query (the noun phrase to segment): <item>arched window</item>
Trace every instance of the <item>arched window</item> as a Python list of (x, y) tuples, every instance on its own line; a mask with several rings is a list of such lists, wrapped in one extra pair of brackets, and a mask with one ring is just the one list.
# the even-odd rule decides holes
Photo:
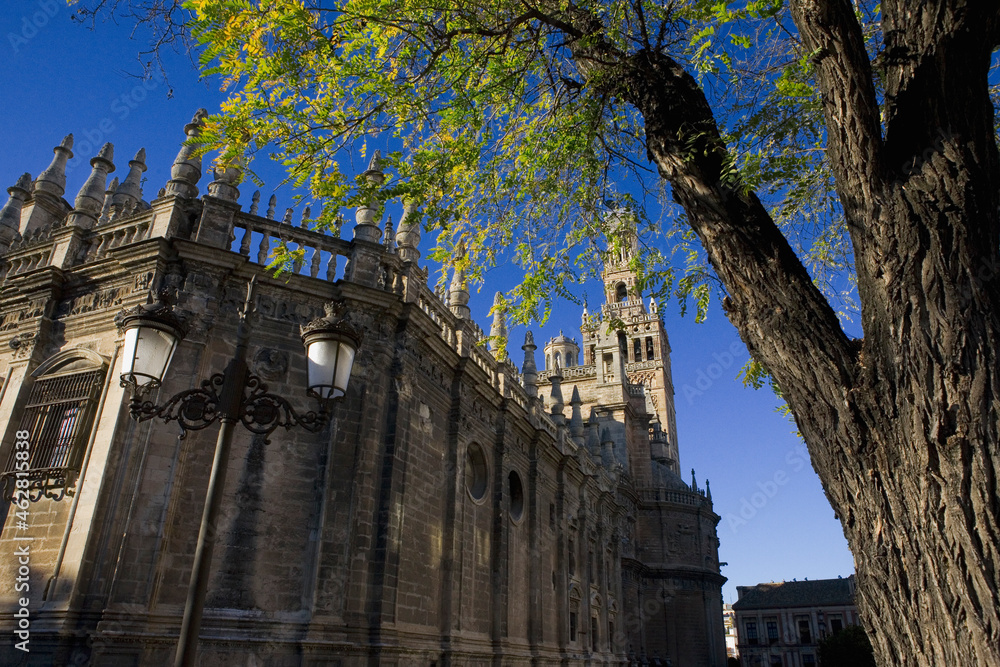
[(645, 342), (646, 346), (646, 356), (647, 360), (653, 360), (655, 354), (653, 341), (652, 337), (647, 337)]
[(104, 358), (89, 350), (74, 349), (59, 353), (42, 363), (32, 374), (34, 380), (18, 424), (19, 438), (13, 443), (2, 475), (4, 496), (10, 498), (17, 478), (28, 479), (30, 499), (35, 500), (44, 497), (61, 500), (73, 486), (79, 474), (90, 434), (96, 406), (107, 370)]
[(627, 288), (624, 283), (617, 283), (615, 290), (615, 297), (617, 302), (623, 302), (628, 298)]

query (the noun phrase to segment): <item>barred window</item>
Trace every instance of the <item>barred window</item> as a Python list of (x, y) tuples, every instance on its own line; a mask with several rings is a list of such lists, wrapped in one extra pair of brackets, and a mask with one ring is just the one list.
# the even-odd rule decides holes
[[(94, 408), (105, 373), (103, 369), (72, 374), (38, 378), (34, 383), (19, 423), (19, 430), (28, 432), (30, 445), (27, 471), (30, 482), (29, 493), (34, 500), (44, 496), (60, 500), (65, 494), (73, 495), (72, 487), (79, 473), (93, 417)], [(5, 498), (10, 496), (17, 470), (16, 449), (12, 448), (3, 473), (3, 486)]]

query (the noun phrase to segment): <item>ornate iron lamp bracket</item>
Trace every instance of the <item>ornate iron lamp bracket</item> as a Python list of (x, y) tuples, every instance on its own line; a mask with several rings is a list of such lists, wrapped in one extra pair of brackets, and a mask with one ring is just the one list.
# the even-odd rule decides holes
[[(181, 392), (172, 397), (161, 407), (136, 395), (130, 402), (130, 411), (133, 418), (140, 422), (158, 417), (167, 423), (175, 420), (182, 430), (182, 439), (190, 431), (201, 430), (225, 417), (220, 407), (221, 393), (225, 378), (224, 374), (218, 373), (201, 383), (201, 387)], [(245, 427), (253, 433), (268, 436), (279, 427), (290, 429), (294, 426), (300, 426), (310, 432), (319, 432), (329, 420), (329, 413), (310, 411), (300, 415), (286, 399), (268, 392), (267, 386), (259, 377), (251, 375), (245, 380), (249, 394), (243, 396), (234, 418), (242, 422)]]

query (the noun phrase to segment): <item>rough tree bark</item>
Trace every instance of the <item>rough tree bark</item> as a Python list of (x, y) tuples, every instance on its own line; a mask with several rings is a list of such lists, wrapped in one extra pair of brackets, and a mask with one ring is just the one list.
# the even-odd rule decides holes
[(573, 55), (587, 79), (638, 108), (644, 117), (648, 152), (686, 212), (728, 294), (724, 306), (754, 357), (764, 364), (782, 388), (856, 559), (860, 608), (881, 665), (1000, 665), (1000, 500), (996, 481), (1000, 463), (1000, 232), (1000, 170), (986, 77), (1000, 22), (995, 2), (883, 2), (885, 108), (884, 127), (859, 23), (848, 0), (792, 0), (793, 16), (815, 65), (828, 129), (828, 149), (854, 249), (865, 339), (849, 341), (832, 310), (758, 199), (724, 177), (725, 149), (704, 93), (679, 64), (661, 52), (620, 53), (599, 38), (599, 23), (578, 13), (570, 18), (581, 36)]

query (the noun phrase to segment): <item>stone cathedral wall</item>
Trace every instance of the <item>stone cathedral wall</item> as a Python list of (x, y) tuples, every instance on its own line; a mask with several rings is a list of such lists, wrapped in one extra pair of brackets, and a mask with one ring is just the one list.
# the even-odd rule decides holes
[[(30, 543), (29, 601), (31, 653), (0, 645), (0, 664), (160, 665), (172, 662), (218, 426), (182, 433), (176, 423), (132, 421), (117, 373), (122, 336), (113, 323), (115, 312), (145, 301), (150, 290), (168, 290), (190, 328), (154, 401), (196, 387), (228, 363), (248, 279), (257, 275), (256, 312), (250, 347), (251, 371), (301, 411), (310, 410), (299, 327), (322, 314), (324, 302), (340, 299), (363, 336), (348, 391), (323, 430), (279, 429), (268, 438), (240, 429), (233, 440), (200, 643), (202, 665), (339, 665), (664, 664), (713, 667), (724, 663), (717, 542), (711, 500), (694, 485), (652, 496), (619, 467), (603, 465), (539, 399), (532, 376), (486, 351), (482, 330), (469, 318), (464, 282), (457, 277), (447, 298), (430, 290), (419, 260), (419, 227), (404, 216), (397, 230), (371, 225), (375, 204), (359, 209), (351, 240), (303, 226), (309, 214), (277, 216), (273, 199), (261, 215), (257, 196), (247, 212), (238, 203), (238, 173), (218, 169), (200, 197), (201, 161), (182, 148), (167, 186), (147, 204), (137, 186), (145, 151), (135, 156), (121, 186), (107, 183), (114, 155), (106, 146), (73, 204), (63, 199), (68, 141), (57, 147), (53, 164), (37, 178), (19, 180), (0, 216), (0, 376), (0, 464), (9, 464), (24, 414), (37, 414), (31, 389), (90, 372), (95, 379), (71, 444), (79, 461), (33, 477), (26, 521), (19, 523), (17, 499), (6, 493), (0, 512), (0, 636), (13, 637), (19, 605), (17, 550)], [(262, 266), (278, 240), (306, 252), (282, 277), (271, 277)], [(665, 530), (676, 537), (673, 555), (642, 537)], [(199, 116), (184, 131), (198, 134)]]

